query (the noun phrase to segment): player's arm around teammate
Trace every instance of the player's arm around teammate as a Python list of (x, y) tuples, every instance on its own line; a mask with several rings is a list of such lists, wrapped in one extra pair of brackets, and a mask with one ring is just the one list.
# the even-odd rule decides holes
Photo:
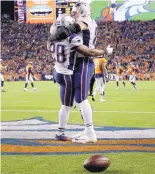
[(106, 51), (102, 50), (95, 49), (91, 49), (84, 45), (82, 45), (78, 47), (77, 50), (79, 52), (85, 55), (86, 56), (90, 56), (94, 57), (97, 56), (101, 56), (106, 53), (111, 54), (113, 50), (113, 48), (109, 46), (107, 47)]

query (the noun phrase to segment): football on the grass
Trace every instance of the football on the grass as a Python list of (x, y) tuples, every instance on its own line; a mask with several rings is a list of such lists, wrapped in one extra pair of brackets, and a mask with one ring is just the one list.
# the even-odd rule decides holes
[(105, 171), (110, 165), (110, 160), (108, 158), (101, 155), (95, 154), (97, 155), (93, 155), (91, 156), (86, 160), (84, 162), (83, 167), (87, 170), (91, 172), (98, 172)]

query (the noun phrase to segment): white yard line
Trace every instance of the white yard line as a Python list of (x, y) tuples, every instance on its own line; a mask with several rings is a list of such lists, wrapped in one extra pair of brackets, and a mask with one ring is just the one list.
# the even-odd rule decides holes
[[(115, 111), (117, 110), (113, 111), (111, 111), (97, 110), (92, 111), (95, 113), (119, 113), (134, 114), (155, 114), (155, 112), (148, 111), (144, 112), (140, 111)], [(1, 110), (1, 112), (28, 112), (32, 113), (34, 112), (49, 113), (56, 113), (60, 111), (58, 110), (17, 110), (7, 109), (5, 110)], [(80, 112), (77, 110), (72, 110), (72, 112)]]

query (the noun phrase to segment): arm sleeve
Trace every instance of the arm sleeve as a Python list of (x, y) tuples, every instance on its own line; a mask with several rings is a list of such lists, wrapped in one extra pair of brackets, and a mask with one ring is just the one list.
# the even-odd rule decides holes
[(56, 33), (54, 37), (54, 34), (50, 39), (51, 43), (52, 41), (56, 41), (57, 39), (57, 41), (66, 39), (68, 37), (72, 34), (75, 33), (77, 34), (78, 33), (81, 31), (81, 28), (79, 24), (75, 23), (66, 27), (62, 27), (58, 28)]

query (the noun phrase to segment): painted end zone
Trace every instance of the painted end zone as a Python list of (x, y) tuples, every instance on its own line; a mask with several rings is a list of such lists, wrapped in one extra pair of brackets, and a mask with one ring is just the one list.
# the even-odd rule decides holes
[[(63, 142), (54, 140), (56, 130), (58, 126), (58, 123), (49, 122), (44, 120), (40, 117), (36, 117), (31, 119), (7, 122), (1, 122), (2, 129), (1, 127), (2, 132), (1, 143), (1, 151), (2, 155), (19, 155), (23, 154), (28, 155), (28, 154), (35, 155), (39, 155), (72, 154), (95, 153), (118, 152), (155, 152), (155, 129), (145, 128), (136, 128), (114, 127), (95, 127), (96, 133), (99, 141), (95, 144), (87, 144), (83, 145), (79, 144), (73, 144), (70, 142)], [(66, 132), (66, 134), (70, 137), (84, 130), (84, 125), (68, 125)]]

